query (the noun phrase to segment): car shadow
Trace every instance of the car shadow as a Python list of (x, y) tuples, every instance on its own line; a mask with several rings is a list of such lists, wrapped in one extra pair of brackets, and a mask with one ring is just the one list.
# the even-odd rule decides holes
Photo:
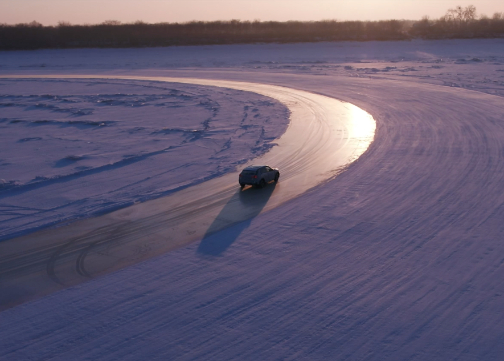
[(243, 189), (239, 189), (229, 200), (207, 230), (196, 252), (204, 255), (217, 256), (221, 255), (234, 243), (241, 233), (249, 227), (252, 221), (263, 209), (269, 200), (275, 189), (278, 183), (272, 183), (263, 188), (247, 187)]

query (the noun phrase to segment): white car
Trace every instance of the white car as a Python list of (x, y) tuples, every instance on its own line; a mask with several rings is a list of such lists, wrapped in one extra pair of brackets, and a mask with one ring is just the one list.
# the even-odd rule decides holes
[(242, 171), (239, 176), (239, 183), (242, 189), (246, 185), (253, 185), (262, 188), (268, 183), (272, 181), (278, 182), (280, 174), (278, 168), (272, 168), (268, 166), (249, 166)]

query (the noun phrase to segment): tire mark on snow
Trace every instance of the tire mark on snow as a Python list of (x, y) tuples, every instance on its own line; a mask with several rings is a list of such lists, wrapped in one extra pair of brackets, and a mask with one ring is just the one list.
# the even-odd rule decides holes
[[(289, 88), (262, 84), (182, 78), (150, 77), (102, 77), (84, 76), (79, 78), (138, 80), (185, 83), (234, 89), (258, 93), (278, 100), (291, 110), (291, 122), (287, 130), (275, 143), (279, 145), (254, 161), (258, 163), (272, 164), (282, 169), (281, 181), (269, 195), (267, 191), (255, 193), (256, 201), (243, 203), (248, 197), (237, 197), (237, 173), (233, 172), (197, 185), (183, 189), (169, 196), (139, 204), (95, 218), (79, 221), (64, 227), (42, 231), (16, 239), (0, 243), (0, 248), (9, 244), (21, 247), (36, 248), (36, 251), (15, 254), (5, 266), (11, 269), (9, 282), (15, 282), (20, 273), (26, 276), (24, 296), (2, 302), (16, 303), (41, 295), (132, 264), (179, 247), (236, 223), (244, 221), (300, 195), (305, 191), (337, 175), (367, 149), (374, 136), (375, 123), (371, 116), (355, 106), (328, 97)], [(33, 276), (39, 272), (41, 263), (45, 265), (45, 280), (43, 275)], [(209, 118), (204, 127), (208, 130), (211, 126)], [(215, 104), (211, 106), (215, 113), (220, 110)], [(24, 266), (11, 268), (16, 263)], [(221, 214), (223, 209), (230, 214)]]

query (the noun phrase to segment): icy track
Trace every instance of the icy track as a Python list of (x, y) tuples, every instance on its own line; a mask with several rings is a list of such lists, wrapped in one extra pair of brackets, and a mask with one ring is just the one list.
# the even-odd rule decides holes
[(227, 173), (266, 152), (274, 145), (274, 140), (284, 133), (289, 119), (288, 109), (273, 99), (253, 93), (222, 88), (152, 81), (95, 79), (1, 79), (0, 84), (1, 136), (0, 149), (0, 241), (31, 232), (50, 225), (110, 212), (134, 204), (163, 196)]
[[(205, 85), (258, 93), (276, 100), (289, 107), (291, 121), (285, 133), (276, 141), (277, 145), (260, 157), (253, 159), (254, 164), (271, 164), (281, 169), (282, 181), (260, 190), (249, 187), (242, 190), (237, 186), (239, 172), (229, 172), (225, 175), (181, 190), (169, 196), (132, 206), (95, 218), (88, 219), (55, 229), (50, 229), (1, 242), (0, 251), (3, 257), (0, 267), (2, 278), (0, 306), (10, 306), (130, 265), (174, 249), (198, 239), (203, 239), (220, 230), (258, 215), (296, 197), (339, 173), (366, 150), (374, 137), (375, 123), (370, 115), (351, 104), (308, 92), (271, 85), (229, 81), (163, 77), (71, 76), (76, 79), (134, 80)], [(223, 252), (202, 244), (200, 252), (217, 255)], [(48, 77), (62, 80), (68, 77), (52, 75)]]
[(337, 177), (284, 204), (173, 252), (0, 312), (0, 359), (5, 360), (285, 360), (500, 361), (504, 352), (504, 154), (504, 40), (467, 41), (287, 44), (157, 49), (18, 52), (0, 54), (1, 74), (87, 73), (112, 73), (119, 75), (191, 77), (265, 83), (300, 89), (349, 102), (372, 114), (377, 123), (375, 140), (361, 157)]

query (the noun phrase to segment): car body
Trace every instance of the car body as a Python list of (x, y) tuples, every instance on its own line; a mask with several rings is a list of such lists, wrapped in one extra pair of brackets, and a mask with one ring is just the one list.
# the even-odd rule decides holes
[(256, 186), (261, 188), (265, 186), (271, 181), (278, 182), (280, 174), (278, 169), (265, 165), (260, 166), (249, 166), (242, 170), (239, 176), (239, 183), (242, 189), (246, 185), (251, 185)]

